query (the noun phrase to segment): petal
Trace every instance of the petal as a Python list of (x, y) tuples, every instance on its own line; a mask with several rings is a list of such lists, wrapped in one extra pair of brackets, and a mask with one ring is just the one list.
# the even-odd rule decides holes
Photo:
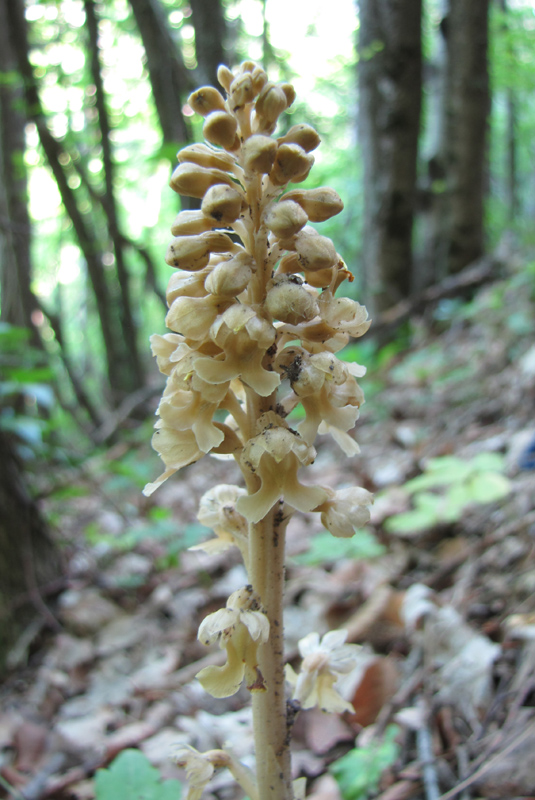
[(245, 664), (241, 657), (237, 653), (232, 641), (229, 641), (226, 648), (227, 652), (227, 663), (223, 666), (209, 666), (202, 669), (196, 676), (205, 690), (214, 697), (219, 698), (228, 697), (233, 695), (238, 691), (243, 680), (245, 669)]
[(346, 641), (348, 633), (346, 629), (338, 629), (327, 632), (324, 636), (321, 643), (321, 649), (327, 652), (331, 652), (342, 645), (344, 645)]
[(320, 649), (320, 638), (317, 632), (313, 631), (305, 636), (305, 637), (298, 642), (299, 651), (302, 657), (303, 658), (316, 652)]
[(219, 639), (222, 633), (226, 637), (230, 636), (232, 632), (239, 623), (239, 611), (225, 607), (207, 616), (200, 624), (197, 638), (206, 645), (210, 644)]
[(269, 632), (270, 628), (269, 621), (266, 615), (260, 611), (246, 611), (240, 611), (240, 620), (247, 629), (251, 638), (255, 641), (259, 641), (263, 643), (267, 641), (269, 637)]

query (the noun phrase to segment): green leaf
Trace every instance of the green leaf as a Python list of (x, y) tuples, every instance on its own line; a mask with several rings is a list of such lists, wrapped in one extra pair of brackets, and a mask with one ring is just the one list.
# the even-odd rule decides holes
[(385, 553), (385, 548), (380, 544), (372, 533), (365, 529), (357, 530), (353, 538), (336, 538), (326, 531), (313, 537), (309, 550), (297, 556), (293, 559), (296, 563), (312, 565), (335, 562), (341, 559), (348, 559), (363, 560), (377, 557)]
[(509, 480), (504, 476), (495, 472), (488, 472), (486, 473), (478, 474), (473, 477), (470, 483), (470, 496), (472, 501), (479, 503), (485, 503), (494, 502), (508, 495), (511, 490), (511, 485)]
[(159, 772), (150, 763), (144, 754), (137, 750), (129, 749), (124, 751), (114, 760), (109, 768), (98, 770), (96, 774), (96, 800), (118, 800), (122, 798), (129, 800), (178, 800), (181, 795), (181, 783), (176, 780), (168, 780), (162, 781)]
[(385, 521), (385, 529), (389, 532), (401, 534), (410, 534), (419, 532), (434, 525), (441, 520), (441, 508), (444, 500), (439, 496), (429, 493), (423, 493), (415, 496), (415, 509), (395, 515)]
[(366, 800), (377, 790), (381, 776), (385, 769), (392, 765), (397, 757), (399, 748), (395, 741), (400, 728), (396, 725), (388, 725), (382, 740), (374, 740), (368, 746), (352, 750), (337, 761), (333, 763), (329, 769), (337, 781), (344, 800)]

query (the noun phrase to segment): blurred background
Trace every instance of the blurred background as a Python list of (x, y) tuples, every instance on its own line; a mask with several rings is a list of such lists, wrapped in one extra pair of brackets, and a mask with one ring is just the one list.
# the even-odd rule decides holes
[[(511, 755), (508, 730), (532, 753), (535, 481), (535, 227), (535, 2), (529, 0), (36, 0), (0, 0), (0, 676), (0, 797), (94, 800), (93, 773), (126, 748), (137, 747), (170, 778), (178, 774), (168, 755), (179, 740), (206, 749), (234, 738), (252, 758), (246, 695), (226, 704), (201, 693), (192, 678), (209, 655), (196, 638), (199, 621), (247, 580), (235, 549), (210, 555), (187, 550), (211, 535), (196, 519), (199, 497), (214, 484), (241, 480), (232, 463), (209, 458), (185, 468), (148, 500), (141, 491), (162, 469), (150, 445), (155, 411), (164, 382), (150, 353), (149, 335), (165, 332), (165, 291), (171, 272), (164, 259), (174, 216), (190, 202), (167, 187), (180, 147), (202, 138), (202, 122), (187, 105), (188, 95), (202, 84), (216, 84), (217, 67), (256, 59), (273, 80), (294, 83), (298, 98), (279, 123), (280, 135), (296, 122), (313, 124), (323, 140), (305, 187), (332, 186), (344, 200), (344, 211), (318, 228), (333, 241), (355, 278), (341, 290), (367, 305), (373, 319), (371, 331), (340, 354), (368, 367), (361, 383), (367, 399), (356, 433), (363, 454), (348, 463), (324, 436), (307, 479), (338, 487), (361, 485), (377, 494), (371, 523), (350, 539), (333, 539), (311, 514), (292, 519), (288, 549), (286, 635), (290, 659), (303, 632), (345, 626), (377, 654), (380, 675), (351, 699), (358, 714), (328, 725), (319, 711), (295, 727), (296, 773), (317, 779), (381, 712), (383, 731), (394, 710), (389, 700), (405, 678), (407, 715), (378, 752), (365, 791), (333, 787), (312, 797), (351, 800), (372, 796), (386, 763), (395, 797), (422, 797), (427, 768), (435, 764), (443, 791), (493, 765), (506, 771), (484, 773), (478, 797), (531, 796), (535, 782), (532, 757), (495, 758), (497, 748)], [(419, 626), (405, 627), (399, 613), (408, 586), (438, 593), (437, 608), (453, 613), (452, 641), (476, 640), (477, 658), (461, 669), (452, 648), (441, 673), (429, 673), (434, 648), (423, 655)], [(372, 765), (365, 743), (347, 767), (348, 784), (361, 776), (359, 757)], [(222, 775), (212, 797), (234, 798), (229, 776)], [(414, 741), (425, 734), (435, 749), (433, 762)], [(120, 773), (108, 797), (129, 794)], [(179, 796), (170, 784), (147, 797)], [(109, 800), (103, 783), (96, 797)]]
[[(417, 0), (393, 1), (243, 0), (0, 0), (0, 265), (1, 287), (0, 364), (0, 602), (13, 617), (12, 596), (28, 587), (23, 542), (31, 542), (34, 584), (54, 586), (60, 558), (44, 534), (50, 524), (63, 532), (64, 549), (74, 530), (96, 542), (108, 542), (105, 526), (83, 515), (80, 499), (69, 524), (64, 517), (71, 501), (94, 492), (128, 530), (165, 537), (177, 528), (166, 509), (146, 509), (119, 494), (126, 490), (138, 492), (160, 469), (149, 447), (153, 413), (163, 383), (149, 352), (148, 335), (164, 332), (165, 290), (170, 271), (163, 258), (180, 200), (167, 186), (179, 148), (202, 137), (202, 122), (187, 105), (187, 95), (201, 84), (215, 84), (217, 66), (252, 59), (264, 65), (271, 79), (293, 82), (298, 98), (281, 123), (281, 133), (297, 121), (314, 124), (323, 139), (307, 187), (330, 185), (343, 197), (345, 212), (320, 227), (332, 239), (356, 279), (345, 290), (368, 305), (376, 321), (367, 343), (347, 356), (365, 359), (409, 347), (416, 315), (426, 314), (427, 302), (444, 299), (438, 317), (451, 320), (463, 291), (492, 279), (512, 247), (522, 252), (517, 278), (525, 299), (532, 299), (535, 192), (535, 7), (529, 0)], [(518, 335), (532, 332), (532, 314), (515, 308), (507, 318)]]

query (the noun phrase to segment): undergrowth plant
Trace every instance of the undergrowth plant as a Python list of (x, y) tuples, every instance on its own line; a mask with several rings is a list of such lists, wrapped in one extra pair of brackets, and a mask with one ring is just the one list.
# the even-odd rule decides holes
[[(224, 607), (205, 617), (197, 635), (206, 646), (217, 642), (226, 653), (226, 663), (203, 668), (196, 676), (207, 692), (218, 698), (234, 695), (244, 682), (252, 697), (256, 768), (253, 774), (228, 749), (200, 752), (184, 746), (176, 756), (189, 780), (188, 799), (198, 798), (217, 767), (227, 767), (251, 800), (285, 800), (304, 795), (304, 785), (291, 783), (290, 745), (292, 724), (299, 709), (316, 706), (337, 713), (353, 707), (335, 689), (339, 677), (353, 668), (359, 648), (345, 643), (346, 632), (310, 633), (298, 645), (303, 659), (299, 673), (284, 668), (283, 601), (286, 526), (295, 511), (316, 513), (333, 537), (349, 537), (369, 519), (370, 494), (359, 486), (338, 490), (300, 480), (299, 470), (314, 463), (316, 434), (330, 434), (348, 457), (359, 452), (351, 435), (364, 397), (356, 380), (365, 369), (336, 357), (352, 337), (360, 337), (370, 326), (364, 306), (335, 294), (342, 282), (353, 278), (331, 241), (307, 223), (322, 223), (342, 210), (342, 201), (334, 190), (288, 188), (308, 177), (320, 139), (310, 124), (297, 124), (278, 137), (274, 135), (279, 118), (296, 98), (292, 85), (270, 83), (264, 69), (247, 61), (233, 72), (221, 65), (217, 75), (226, 97), (214, 87), (201, 87), (188, 98), (190, 107), (205, 118), (203, 132), (207, 142), (182, 148), (170, 185), (178, 194), (200, 199), (201, 209), (180, 211), (174, 223), (165, 261), (174, 269), (167, 291), (169, 334), (152, 336), (152, 349), (167, 383), (159, 407), (153, 444), (166, 466), (162, 475), (144, 488), (147, 496), (178, 470), (210, 453), (232, 455), (241, 470), (244, 486), (220, 485), (212, 488), (200, 499), (199, 522), (213, 529), (216, 537), (202, 546), (210, 553), (237, 546), (248, 574), (248, 584), (231, 594)], [(288, 417), (299, 406), (302, 413)]]

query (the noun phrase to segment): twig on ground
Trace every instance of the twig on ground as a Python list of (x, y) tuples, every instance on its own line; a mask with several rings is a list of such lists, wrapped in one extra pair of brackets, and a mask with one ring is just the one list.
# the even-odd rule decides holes
[(488, 754), (484, 754), (484, 763), (471, 775), (447, 792), (439, 796), (436, 800), (451, 800), (456, 797), (480, 778), (498, 761), (506, 756), (519, 745), (535, 731), (535, 723), (526, 728), (517, 736), (513, 738), (505, 748), (490, 759), (487, 758)]
[(440, 792), (435, 764), (435, 758), (432, 746), (431, 734), (428, 725), (429, 715), (429, 711), (427, 703), (423, 697), (420, 697), (417, 704), (422, 709), (422, 723), (418, 728), (416, 733), (417, 747), (418, 755), (422, 765), (422, 776), (425, 790), (426, 800), (439, 800)]

